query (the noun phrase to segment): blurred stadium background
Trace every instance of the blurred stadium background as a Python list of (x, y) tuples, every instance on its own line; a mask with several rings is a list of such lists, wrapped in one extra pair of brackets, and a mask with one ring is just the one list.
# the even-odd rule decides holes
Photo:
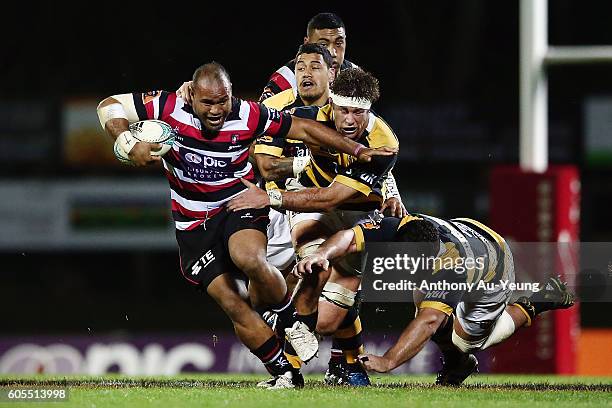
[[(440, 216), (467, 216), (488, 222), (502, 232), (526, 241), (556, 241), (564, 213), (571, 240), (612, 242), (612, 217), (608, 214), (612, 195), (612, 77), (609, 64), (555, 65), (547, 69), (549, 89), (549, 159), (553, 170), (529, 183), (549, 180), (552, 189), (531, 196), (520, 183), (519, 158), (519, 2), (463, 1), (348, 3), (239, 3), (230, 10), (210, 5), (167, 4), (160, 8), (122, 4), (96, 11), (50, 3), (12, 12), (4, 25), (0, 82), (0, 307), (3, 313), (0, 335), (0, 373), (80, 373), (173, 374), (183, 371), (260, 372), (259, 364), (237, 343), (228, 320), (212, 301), (187, 285), (181, 277), (169, 209), (167, 184), (159, 168), (137, 170), (122, 166), (113, 159), (110, 139), (101, 132), (95, 111), (98, 100), (115, 93), (156, 89), (175, 90), (201, 63), (214, 59), (225, 65), (232, 76), (236, 96), (256, 99), (271, 73), (295, 54), (311, 15), (330, 10), (344, 18), (348, 36), (347, 58), (377, 75), (383, 95), (374, 108), (389, 122), (401, 140), (400, 159), (394, 171), (407, 208)], [(567, 321), (553, 316), (485, 358), (484, 371), (612, 375), (612, 320), (609, 303), (584, 302)], [(602, 1), (550, 0), (548, 42), (555, 46), (612, 44), (612, 2)], [(369, 349), (383, 351), (414, 314), (412, 304), (365, 304), (362, 317)], [(438, 363), (431, 346), (399, 372), (433, 373)], [(324, 354), (307, 371), (323, 372), (327, 360)], [(555, 191), (571, 188), (562, 198)], [(524, 363), (516, 356), (534, 356)]]

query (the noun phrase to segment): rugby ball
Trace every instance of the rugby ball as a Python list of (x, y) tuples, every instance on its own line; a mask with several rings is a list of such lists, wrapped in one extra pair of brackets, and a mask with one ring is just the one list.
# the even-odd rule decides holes
[[(129, 129), (133, 137), (143, 142), (154, 143), (158, 143), (162, 145), (161, 150), (151, 151), (151, 156), (162, 156), (169, 151), (174, 141), (175, 133), (171, 126), (165, 122), (153, 119), (136, 122), (130, 124)], [(118, 144), (114, 144), (114, 153), (118, 160), (124, 163), (130, 163), (131, 161), (127, 153)]]

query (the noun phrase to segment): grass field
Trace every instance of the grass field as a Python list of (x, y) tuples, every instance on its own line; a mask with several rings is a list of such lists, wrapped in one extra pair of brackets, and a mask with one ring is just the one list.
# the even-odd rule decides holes
[(434, 376), (372, 376), (374, 386), (366, 388), (327, 387), (322, 384), (322, 376), (308, 376), (306, 388), (299, 390), (270, 391), (254, 388), (255, 383), (265, 377), (253, 375), (194, 375), (175, 377), (133, 377), (115, 376), (93, 377), (51, 377), (47, 376), (25, 377), (0, 376), (0, 389), (28, 389), (46, 387), (58, 387), (70, 389), (67, 402), (43, 403), (33, 402), (1, 401), (0, 406), (13, 407), (112, 407), (215, 407), (219, 406), (311, 408), (331, 406), (335, 408), (348, 407), (471, 407), (515, 407), (519, 406), (538, 407), (612, 407), (612, 377), (601, 378), (546, 376), (477, 375), (467, 380), (465, 385), (457, 389), (432, 386)]

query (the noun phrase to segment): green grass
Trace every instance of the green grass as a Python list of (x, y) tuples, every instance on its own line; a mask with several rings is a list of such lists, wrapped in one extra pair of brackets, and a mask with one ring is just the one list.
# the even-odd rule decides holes
[(364, 388), (324, 387), (321, 376), (310, 376), (306, 378), (307, 384), (303, 390), (270, 391), (254, 388), (255, 383), (265, 377), (253, 375), (223, 375), (219, 374), (166, 377), (135, 377), (115, 376), (93, 377), (71, 376), (61, 377), (39, 376), (20, 377), (8, 376), (0, 377), (0, 388), (65, 387), (69, 389), (69, 401), (60, 403), (11, 402), (0, 402), (0, 406), (13, 407), (113, 407), (212, 407), (225, 406), (286, 408), (351, 407), (433, 407), (437, 408), (452, 407), (514, 407), (518, 406), (549, 407), (612, 407), (612, 377), (589, 378), (583, 377), (541, 376), (477, 375), (467, 380), (465, 385), (457, 389), (432, 386), (434, 376), (373, 376), (374, 387)]

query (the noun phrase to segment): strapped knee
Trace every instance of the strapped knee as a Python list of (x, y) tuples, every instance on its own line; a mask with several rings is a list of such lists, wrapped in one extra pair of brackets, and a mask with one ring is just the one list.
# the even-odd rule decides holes
[(337, 306), (345, 309), (349, 309), (354, 305), (357, 292), (354, 292), (338, 284), (331, 282), (327, 282), (324, 287), (322, 291), (321, 298), (322, 299), (336, 305)]
[(452, 343), (460, 350), (465, 353), (471, 353), (477, 351), (481, 349), (485, 341), (485, 339), (474, 341), (466, 340), (462, 338), (453, 330), (451, 337), (452, 337)]

